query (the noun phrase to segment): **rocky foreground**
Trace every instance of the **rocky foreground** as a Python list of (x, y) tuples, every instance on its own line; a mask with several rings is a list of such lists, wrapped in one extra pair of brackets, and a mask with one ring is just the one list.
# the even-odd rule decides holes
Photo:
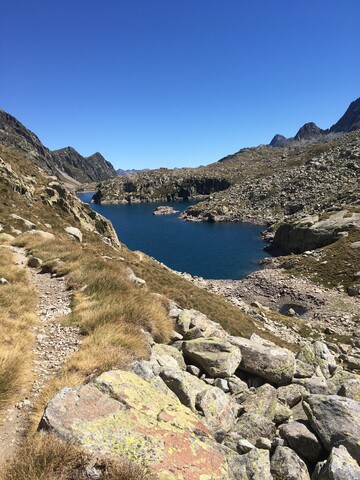
[[(297, 354), (254, 335), (249, 339), (229, 335), (222, 327), (195, 310), (184, 310), (172, 303), (169, 313), (174, 321), (175, 330), (170, 345), (156, 344), (148, 334), (150, 361), (135, 361), (130, 372), (115, 370), (105, 373), (87, 385), (62, 389), (48, 404), (39, 428), (52, 431), (65, 438), (74, 440), (98, 454), (117, 454), (144, 465), (160, 479), (262, 479), (314, 479), (360, 479), (360, 375), (343, 368), (325, 343), (318, 341), (304, 345)], [(360, 347), (360, 339), (355, 347)]]

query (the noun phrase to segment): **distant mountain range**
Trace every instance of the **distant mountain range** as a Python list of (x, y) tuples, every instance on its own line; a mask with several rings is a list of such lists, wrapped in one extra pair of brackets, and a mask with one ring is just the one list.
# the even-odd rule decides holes
[(270, 146), (275, 147), (283, 147), (290, 144), (302, 144), (317, 141), (324, 141), (328, 138), (330, 138), (338, 134), (347, 133), (354, 131), (360, 128), (360, 97), (358, 99), (352, 102), (344, 114), (333, 126), (326, 130), (319, 128), (315, 123), (311, 122), (307, 123), (301, 127), (294, 137), (290, 138), (287, 138), (277, 133), (270, 142)]
[(129, 169), (125, 170), (121, 169), (117, 169), (116, 172), (117, 175), (120, 176), (127, 176), (141, 172), (147, 171), (150, 169), (143, 169), (139, 170), (133, 169)]

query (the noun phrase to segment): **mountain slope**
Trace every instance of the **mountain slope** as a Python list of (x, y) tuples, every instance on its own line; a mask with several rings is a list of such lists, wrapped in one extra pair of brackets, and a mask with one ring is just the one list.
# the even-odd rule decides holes
[(16, 148), (33, 161), (39, 167), (49, 173), (67, 181), (69, 184), (78, 185), (78, 182), (85, 182), (98, 181), (106, 179), (116, 175), (115, 169), (100, 153), (96, 153), (89, 157), (83, 157), (71, 147), (52, 152), (44, 146), (38, 137), (19, 122), (16, 118), (0, 109), (0, 144), (7, 147)]

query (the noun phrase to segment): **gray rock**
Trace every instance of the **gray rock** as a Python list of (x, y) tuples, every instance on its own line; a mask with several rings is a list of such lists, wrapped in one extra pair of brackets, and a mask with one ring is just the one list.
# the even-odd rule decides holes
[(178, 368), (182, 370), (186, 370), (186, 365), (182, 354), (179, 350), (174, 347), (170, 345), (160, 344), (154, 344), (151, 351), (152, 355), (152, 359), (156, 360), (160, 366), (165, 368), (168, 367), (174, 368)]
[(187, 365), (186, 370), (191, 374), (197, 377), (200, 377), (201, 373), (201, 371), (197, 366), (191, 365)]
[(198, 365), (205, 373), (211, 377), (219, 377), (224, 378), (232, 375), (240, 364), (241, 358), (240, 350), (232, 345), (227, 341), (215, 338), (204, 339), (201, 338), (189, 341), (184, 341), (183, 346), (184, 355), (186, 359)]
[(252, 443), (245, 439), (240, 439), (237, 444), (237, 451), (242, 454), (247, 453), (251, 450), (255, 448), (255, 447)]
[(181, 311), (176, 319), (176, 329), (181, 335), (185, 335), (189, 330), (190, 328), (191, 316), (191, 312), (188, 310), (184, 310), (182, 311)]
[(36, 225), (32, 222), (19, 216), (15, 214), (12, 214), (10, 215), (13, 219), (21, 221), (22, 223), (28, 230), (32, 230), (36, 229)]
[(291, 385), (283, 386), (279, 387), (276, 392), (277, 394), (277, 398), (281, 401), (287, 404), (290, 408), (294, 407), (298, 403), (299, 403), (304, 396), (308, 394), (308, 392), (304, 386), (296, 384), (289, 384)]
[(274, 438), (276, 430), (275, 424), (270, 420), (264, 416), (253, 413), (244, 413), (238, 420), (236, 424), (232, 430), (240, 436), (238, 437), (244, 438), (250, 441), (251, 443), (256, 444), (259, 438), (263, 437), (267, 438), (271, 440)]
[(78, 228), (74, 227), (66, 227), (65, 230), (69, 235), (73, 237), (81, 243), (82, 241), (82, 233)]
[(223, 378), (216, 378), (214, 382), (214, 386), (221, 389), (222, 391), (226, 393), (229, 392), (229, 386), (227, 380)]
[(318, 439), (314, 433), (310, 431), (304, 423), (296, 422), (297, 421), (282, 425), (279, 428), (279, 433), (287, 442), (290, 448), (291, 448), (301, 457), (313, 463), (316, 463), (322, 451), (322, 447)]
[(289, 383), (293, 378), (295, 370), (295, 358), (293, 353), (286, 349), (277, 347), (270, 346), (240, 337), (230, 337), (229, 341), (240, 349), (242, 355), (242, 359), (239, 368), (246, 372), (257, 375), (272, 383), (279, 385), (283, 385)]
[(329, 378), (336, 368), (336, 362), (335, 358), (332, 354), (328, 348), (326, 344), (320, 341), (315, 341), (314, 343), (308, 344), (301, 348), (297, 355), (297, 359), (303, 362), (315, 367), (320, 366), (321, 371), (325, 378)]
[(315, 366), (304, 362), (298, 359), (296, 359), (295, 373), (294, 377), (297, 378), (308, 378), (312, 376), (314, 374), (315, 370)]
[(196, 398), (198, 394), (207, 389), (210, 388), (206, 383), (187, 372), (179, 369), (169, 368), (165, 368), (160, 371), (160, 376), (167, 386), (178, 398), (182, 404), (190, 408), (195, 412), (196, 410)]
[(287, 447), (278, 446), (276, 449), (274, 454), (271, 459), (271, 473), (273, 477), (273, 480), (310, 480), (309, 472), (305, 464), (294, 451)]
[(278, 401), (275, 388), (268, 384), (265, 384), (254, 391), (256, 392), (250, 392), (241, 404), (242, 409), (247, 413), (254, 413), (268, 418), (276, 423), (280, 423), (288, 419), (291, 415), (290, 409)]
[(353, 399), (359, 402), (360, 402), (360, 378), (356, 379), (350, 379), (343, 384), (339, 390), (338, 395)]
[(256, 444), (255, 446), (260, 449), (271, 450), (272, 446), (272, 443), (270, 439), (264, 437), (260, 437), (256, 442)]
[(1, 277), (0, 280), (0, 285), (9, 285), (9, 283), (7, 279), (3, 277)]
[(236, 395), (240, 394), (244, 392), (248, 389), (248, 387), (246, 383), (236, 376), (232, 376), (227, 378), (228, 385), (231, 393)]
[(351, 456), (347, 450), (342, 444), (338, 447), (334, 447), (327, 461), (322, 462), (317, 465), (312, 477), (312, 480), (360, 480), (360, 468), (356, 461)]
[(326, 379), (322, 376), (313, 376), (315, 377), (308, 378), (294, 379), (294, 384), (302, 385), (306, 390), (312, 394), (327, 394), (328, 392), (328, 383)]
[(329, 451), (335, 446), (344, 445), (352, 456), (359, 462), (360, 460), (360, 403), (355, 400), (335, 395), (311, 395), (303, 401), (304, 409), (313, 428), (321, 440), (326, 449)]
[(273, 480), (270, 471), (270, 460), (268, 450), (253, 448), (249, 452), (242, 455), (237, 455), (233, 453), (227, 456), (229, 468), (233, 478), (241, 480)]
[(220, 389), (216, 387), (209, 387), (209, 388), (199, 393), (196, 398), (196, 408), (203, 414), (205, 422), (213, 432), (228, 432), (234, 425), (238, 415), (239, 407), (231, 396), (227, 395)]
[(343, 355), (342, 358), (343, 360), (346, 364), (348, 369), (354, 371), (359, 371), (360, 369), (360, 357), (352, 355)]

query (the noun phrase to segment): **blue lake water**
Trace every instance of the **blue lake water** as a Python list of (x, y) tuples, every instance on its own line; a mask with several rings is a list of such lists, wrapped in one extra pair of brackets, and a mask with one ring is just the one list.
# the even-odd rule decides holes
[[(140, 250), (171, 267), (176, 270), (209, 279), (241, 279), (253, 271), (259, 268), (258, 262), (269, 254), (263, 251), (265, 244), (260, 237), (260, 233), (265, 227), (242, 223), (211, 223), (187, 222), (178, 218), (179, 213), (172, 215), (155, 216), (151, 214), (157, 206), (166, 204), (162, 203), (151, 203), (127, 205), (100, 205), (90, 204), (93, 209), (111, 221), (121, 242), (125, 243), (130, 250)], [(169, 204), (177, 210), (182, 211), (195, 202), (181, 202)], [(79, 198), (89, 204), (93, 193), (87, 192), (79, 194)]]

